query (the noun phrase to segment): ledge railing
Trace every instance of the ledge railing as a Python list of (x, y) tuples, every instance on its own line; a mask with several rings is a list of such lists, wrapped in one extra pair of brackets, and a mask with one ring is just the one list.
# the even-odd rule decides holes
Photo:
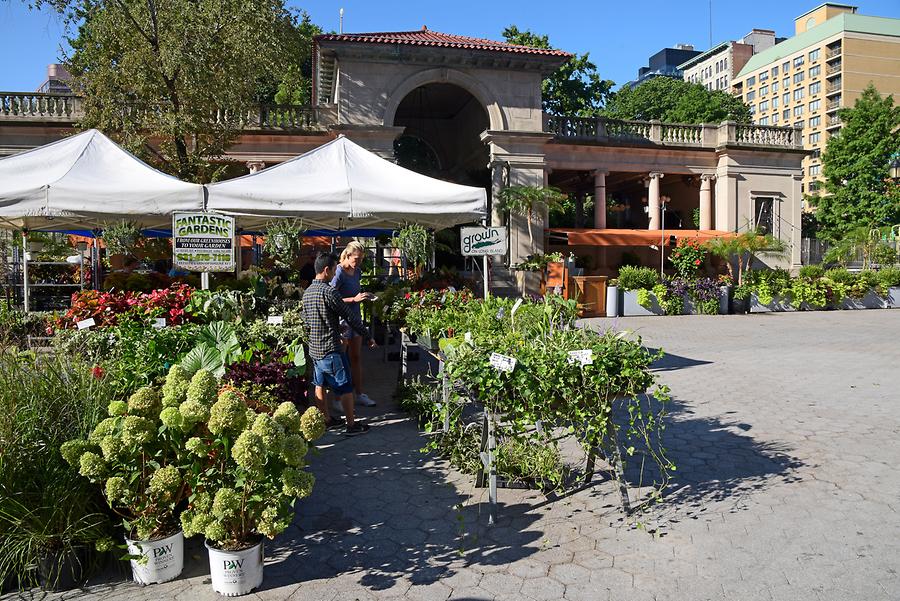
[[(81, 98), (72, 94), (45, 93), (0, 92), (0, 121), (26, 121), (73, 122), (84, 116)], [(238, 117), (228, 111), (220, 110), (213, 115), (213, 121), (222, 122), (234, 119), (245, 129), (299, 131), (321, 129), (322, 122), (329, 122), (330, 113), (328, 108), (293, 105), (261, 105), (244, 112)]]
[(680, 124), (655, 121), (634, 121), (610, 119), (599, 117), (569, 117), (544, 114), (544, 131), (553, 134), (555, 139), (561, 142), (609, 144), (641, 144), (665, 146), (711, 148), (726, 146), (747, 146), (798, 149), (802, 148), (800, 130), (792, 127), (767, 126), (726, 122), (719, 124)]

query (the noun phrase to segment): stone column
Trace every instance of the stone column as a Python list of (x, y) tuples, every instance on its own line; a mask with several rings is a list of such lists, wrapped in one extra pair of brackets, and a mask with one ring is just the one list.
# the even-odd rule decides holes
[(489, 165), (491, 169), (491, 191), (490, 214), (490, 225), (496, 227), (500, 227), (504, 225), (503, 218), (503, 214), (499, 206), (499, 195), (504, 187), (504, 181), (506, 166), (505, 161), (492, 161)]
[(716, 177), (711, 174), (701, 174), (701, 183), (699, 199), (699, 230), (712, 230), (712, 190), (711, 181)]
[(254, 174), (266, 167), (266, 163), (259, 161), (248, 161), (246, 164), (250, 174)]
[(608, 172), (605, 170), (594, 170), (594, 229), (604, 229), (607, 227), (606, 220), (607, 213), (606, 198), (606, 176)]
[(660, 192), (660, 180), (664, 177), (663, 173), (654, 172), (649, 174), (650, 180), (648, 196), (649, 218), (648, 230), (657, 230), (661, 229), (661, 215)]

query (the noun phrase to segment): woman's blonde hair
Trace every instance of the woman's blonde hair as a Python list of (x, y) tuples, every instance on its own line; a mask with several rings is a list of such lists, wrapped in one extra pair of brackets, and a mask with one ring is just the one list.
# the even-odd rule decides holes
[(340, 258), (341, 262), (345, 261), (349, 257), (358, 253), (364, 255), (365, 248), (361, 242), (355, 241), (351, 241), (341, 253)]

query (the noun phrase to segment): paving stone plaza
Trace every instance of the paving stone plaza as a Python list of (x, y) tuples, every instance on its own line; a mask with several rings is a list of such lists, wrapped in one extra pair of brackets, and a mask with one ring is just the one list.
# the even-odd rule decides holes
[[(677, 469), (667, 501), (640, 517), (642, 528), (623, 520), (616, 487), (598, 474), (592, 485), (566, 496), (548, 498), (535, 491), (501, 489), (498, 524), (488, 528), (485, 491), (473, 488), (473, 481), (419, 451), (425, 442), (414, 422), (387, 403), (362, 413), (371, 417), (372, 433), (349, 440), (329, 433), (312, 465), (318, 482), (311, 497), (300, 504), (294, 526), (268, 546), (264, 586), (247, 599), (334, 600), (404, 599), (484, 601), (494, 599), (539, 600), (887, 600), (900, 598), (900, 442), (900, 311), (883, 310), (707, 317), (589, 319), (591, 327), (634, 330), (650, 346), (668, 353), (655, 369), (674, 394), (666, 442)], [(141, 588), (114, 574), (83, 589), (55, 596), (38, 592), (23, 598), (104, 600), (219, 599), (209, 585), (206, 554), (200, 542), (192, 539), (184, 575), (171, 583)], [(397, 363), (379, 370), (380, 351), (369, 356), (373, 398), (388, 399), (393, 392)]]

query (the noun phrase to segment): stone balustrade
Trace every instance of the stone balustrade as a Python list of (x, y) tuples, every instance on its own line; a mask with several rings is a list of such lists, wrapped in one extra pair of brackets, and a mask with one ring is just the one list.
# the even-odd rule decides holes
[(727, 122), (720, 124), (679, 124), (654, 121), (632, 121), (609, 119), (601, 117), (571, 117), (544, 114), (544, 131), (553, 134), (558, 141), (577, 143), (651, 144), (665, 146), (713, 148), (725, 146), (761, 146), (777, 148), (798, 149), (802, 148), (800, 132), (792, 127), (765, 126)]
[[(81, 100), (77, 95), (68, 94), (0, 92), (0, 121), (50, 121), (71, 123), (83, 116)], [(237, 115), (221, 109), (212, 118), (218, 123), (233, 121), (245, 129), (256, 130), (289, 130), (305, 131), (322, 129), (321, 124), (329, 122), (328, 109), (293, 105), (262, 105)]]

